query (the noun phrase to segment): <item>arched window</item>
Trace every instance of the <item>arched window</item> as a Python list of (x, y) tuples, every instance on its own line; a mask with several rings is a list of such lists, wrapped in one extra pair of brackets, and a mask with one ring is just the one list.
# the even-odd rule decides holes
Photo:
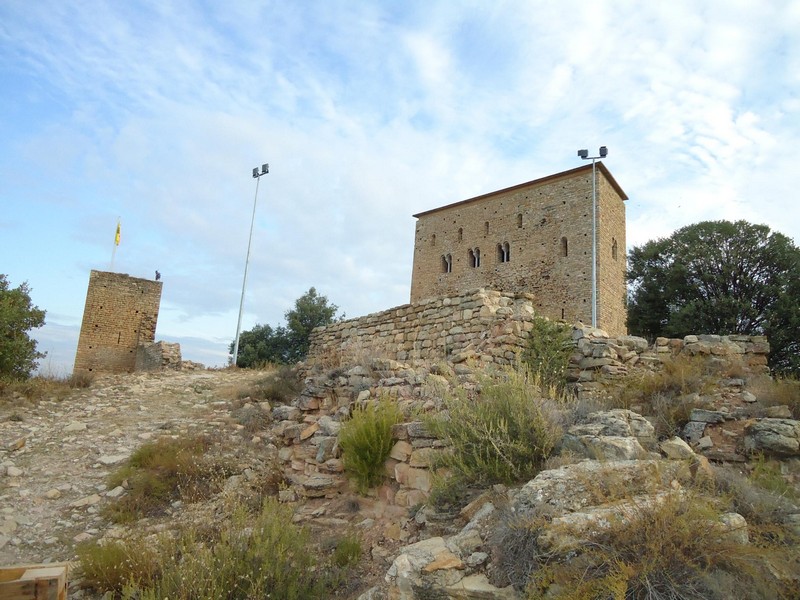
[(517, 218), (517, 226), (518, 228), (522, 228), (523, 224), (523, 217), (522, 213), (518, 213)]
[(480, 266), (480, 250), (477, 248), (468, 250), (468, 256), (471, 267), (476, 268)]
[(617, 242), (615, 238), (612, 238), (612, 258), (613, 260), (617, 260), (618, 252), (618, 247)]
[(485, 235), (488, 235), (489, 233), (489, 223), (487, 220), (484, 225), (485, 233)]
[(432, 234), (431, 239), (431, 245), (434, 246), (436, 245), (436, 235), (434, 234)]
[(452, 257), (450, 254), (442, 255), (442, 265), (443, 273), (452, 273)]
[(504, 242), (503, 244), (498, 244), (497, 248), (498, 252), (498, 262), (505, 263), (510, 261), (510, 247), (508, 242)]
[(562, 237), (561, 240), (561, 256), (563, 257), (567, 257), (568, 255), (568, 241), (566, 237)]
[(458, 231), (458, 240), (460, 243), (463, 239), (463, 228), (459, 228)]

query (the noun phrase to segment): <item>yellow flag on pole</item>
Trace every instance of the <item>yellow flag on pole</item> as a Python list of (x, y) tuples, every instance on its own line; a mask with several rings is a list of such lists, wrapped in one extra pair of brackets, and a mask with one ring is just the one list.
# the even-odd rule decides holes
[(121, 229), (121, 225), (120, 221), (118, 221), (116, 229), (115, 240), (115, 245), (119, 247), (120, 241)]

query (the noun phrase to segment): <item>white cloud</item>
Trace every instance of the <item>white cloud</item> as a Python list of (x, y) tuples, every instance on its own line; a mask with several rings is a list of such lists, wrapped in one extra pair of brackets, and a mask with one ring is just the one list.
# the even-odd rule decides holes
[(413, 213), (577, 166), (576, 148), (609, 145), (607, 164), (629, 196), (628, 244), (639, 244), (697, 220), (731, 218), (759, 219), (800, 240), (800, 222), (792, 205), (792, 148), (798, 145), (800, 101), (800, 14), (795, 3), (598, 1), (569, 2), (435, 3), (328, 2), (315, 4), (230, 2), (201, 9), (192, 4), (11, 2), (0, 5), (0, 74), (13, 83), (0, 108), (19, 117), (0, 124), (0, 189), (9, 244), (33, 246), (24, 263), (0, 248), (0, 260), (43, 292), (38, 304), (79, 322), (89, 268), (107, 268), (116, 216), (123, 217), (123, 242), (116, 255), (116, 268), (148, 278), (157, 267), (166, 281), (159, 335), (224, 339), (236, 317), (255, 184), (249, 169), (268, 161), (272, 170), (260, 183), (244, 324), (278, 323), (295, 298), (313, 285), (353, 317), (401, 303), (408, 297), (414, 228)]

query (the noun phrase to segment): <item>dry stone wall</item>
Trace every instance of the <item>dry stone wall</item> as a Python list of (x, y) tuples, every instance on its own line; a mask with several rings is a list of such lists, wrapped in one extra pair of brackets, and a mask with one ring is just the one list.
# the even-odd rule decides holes
[(485, 363), (510, 364), (524, 345), (534, 317), (534, 298), (528, 293), (509, 293), (480, 289), (450, 297), (442, 297), (400, 306), (389, 310), (333, 324), (312, 331), (309, 362), (328, 362), (332, 364), (357, 364), (360, 358), (377, 356), (413, 364), (441, 360), (457, 363), (472, 358)]
[[(536, 314), (534, 297), (526, 293), (512, 293), (480, 289), (455, 296), (435, 298), (315, 329), (312, 333), (308, 363), (333, 366), (361, 364), (376, 357), (394, 360), (417, 366), (443, 360), (455, 364), (469, 360), (487, 364), (507, 365), (515, 363), (526, 344)], [(769, 345), (765, 336), (727, 335), (690, 335), (680, 339), (658, 338), (651, 346), (645, 338), (633, 336), (611, 336), (605, 331), (576, 323), (571, 331), (575, 349), (571, 358), (569, 378), (582, 389), (587, 390), (602, 379), (625, 374), (634, 365), (657, 368), (665, 356), (684, 354), (738, 359), (754, 372), (766, 372)]]
[(140, 344), (137, 348), (135, 371), (156, 371), (165, 369), (174, 370), (182, 369), (181, 351), (179, 343), (170, 343), (162, 341)]
[[(350, 408), (385, 396), (393, 399), (401, 406), (416, 406), (428, 411), (454, 383), (472, 390), (477, 383), (476, 375), (486, 367), (513, 364), (526, 343), (535, 316), (531, 295), (479, 290), (472, 293), (420, 302), (314, 330), (310, 354), (304, 369), (307, 375), (305, 391), (289, 406), (278, 406), (272, 411), (282, 443), (279, 454), (294, 489), (285, 495), (311, 497), (336, 495), (345, 483), (338, 441), (340, 422), (348, 417)], [(678, 355), (703, 356), (709, 361), (736, 362), (752, 374), (765, 373), (769, 346), (764, 336), (689, 335), (682, 339), (659, 338), (651, 346), (644, 338), (632, 336), (611, 337), (604, 331), (576, 324), (571, 331), (574, 348), (567, 377), (578, 396), (589, 397), (602, 392), (606, 386), (636, 370), (660, 370), (665, 360)], [(385, 469), (390, 482), (378, 492), (384, 499), (399, 506), (413, 506), (425, 501), (432, 486), (430, 466), (443, 445), (427, 433), (422, 422), (415, 421), (394, 426), (393, 435), (395, 443)]]
[(575, 350), (571, 358), (568, 379), (574, 386), (579, 395), (591, 396), (595, 391), (602, 389), (603, 383), (627, 375), (632, 367), (658, 370), (666, 357), (682, 355), (708, 357), (709, 360), (737, 362), (745, 369), (754, 374), (768, 373), (769, 345), (766, 336), (728, 335), (689, 335), (681, 339), (659, 337), (651, 346), (645, 338), (634, 336), (609, 337), (604, 330), (575, 326), (572, 332)]

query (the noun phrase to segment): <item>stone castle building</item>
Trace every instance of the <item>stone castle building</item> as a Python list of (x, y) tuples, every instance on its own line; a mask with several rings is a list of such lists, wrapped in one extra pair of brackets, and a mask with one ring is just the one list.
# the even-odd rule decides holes
[(133, 372), (137, 365), (137, 350), (143, 345), (154, 342), (163, 282), (138, 278), (123, 274), (91, 270), (83, 318), (73, 372)]
[[(429, 298), (455, 295), (480, 288), (516, 293), (526, 292), (534, 295), (537, 313), (550, 318), (591, 324), (592, 271), (592, 165), (588, 164), (577, 168), (417, 214), (411, 293), (412, 304)], [(614, 334), (625, 334), (626, 327), (625, 193), (602, 162), (596, 162), (597, 216), (597, 326)]]

